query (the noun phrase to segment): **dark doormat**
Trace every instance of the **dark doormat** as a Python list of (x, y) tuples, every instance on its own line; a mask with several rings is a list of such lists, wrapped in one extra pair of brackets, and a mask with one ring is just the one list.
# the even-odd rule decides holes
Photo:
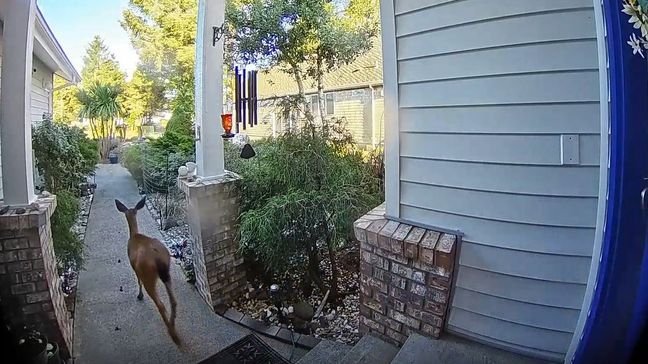
[(291, 364), (286, 360), (263, 341), (253, 334), (251, 334), (243, 338), (211, 357), (198, 364)]

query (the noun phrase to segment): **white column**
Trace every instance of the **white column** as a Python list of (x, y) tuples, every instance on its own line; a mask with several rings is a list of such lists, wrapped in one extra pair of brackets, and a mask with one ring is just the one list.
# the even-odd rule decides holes
[(27, 205), (35, 200), (33, 176), (33, 170), (30, 111), (31, 106), (30, 97), (31, 91), (34, 24), (36, 4), (35, 0), (3, 0), (4, 25), (3, 33), (2, 72), (1, 76), (2, 88), (0, 104), (0, 126), (3, 191), (5, 204), (12, 205)]
[(225, 0), (199, 0), (198, 24), (196, 42), (195, 80), (195, 123), (197, 140), (196, 145), (196, 161), (198, 168), (197, 174), (204, 177), (218, 176), (224, 173), (223, 140), (221, 136), (223, 132), (221, 124), (221, 116), (223, 108), (223, 38), (213, 45), (213, 26), (220, 27), (224, 21)]

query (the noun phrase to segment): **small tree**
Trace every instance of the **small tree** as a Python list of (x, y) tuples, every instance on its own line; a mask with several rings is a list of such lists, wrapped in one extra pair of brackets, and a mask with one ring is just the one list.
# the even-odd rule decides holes
[(288, 269), (291, 263), (304, 264), (304, 280), (307, 284), (313, 282), (325, 293), (326, 285), (319, 273), (319, 266), (321, 250), (325, 251), (329, 259), (332, 274), (328, 283), (332, 300), (337, 301), (339, 297), (336, 252), (351, 234), (353, 221), (378, 203), (379, 197), (374, 193), (377, 182), (368, 172), (358, 155), (350, 153), (350, 137), (332, 127), (308, 125), (296, 133), (288, 133), (265, 145), (257, 160), (247, 165), (243, 170), (242, 213), (240, 217), (240, 230), (242, 249), (260, 259), (272, 272), (282, 272)]
[(319, 101), (318, 110), (323, 121), (325, 116), (324, 99), (324, 76), (332, 70), (342, 65), (352, 62), (360, 55), (369, 50), (379, 29), (378, 0), (350, 0), (344, 8), (341, 3), (328, 0), (230, 0), (228, 4), (226, 13), (228, 28), (227, 50), (231, 63), (255, 64), (267, 67), (277, 67), (292, 76), (298, 87), (301, 106), (300, 113), (311, 119), (310, 113), (305, 95), (306, 81), (314, 81), (318, 89)]
[(122, 115), (122, 107), (119, 98), (122, 91), (121, 88), (115, 86), (95, 84), (88, 91), (80, 90), (77, 96), (82, 105), (81, 112), (81, 117), (89, 120), (93, 137), (100, 140), (100, 155), (104, 161), (108, 156), (112, 141), (114, 138), (116, 118)]

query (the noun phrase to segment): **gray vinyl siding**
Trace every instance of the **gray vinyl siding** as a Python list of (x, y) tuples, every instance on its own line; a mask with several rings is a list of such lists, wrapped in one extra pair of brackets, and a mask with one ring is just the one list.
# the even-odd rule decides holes
[[(464, 236), (459, 255), (455, 289), (447, 329), (510, 350), (561, 361), (569, 347), (581, 309), (591, 263), (598, 208), (600, 149), (599, 71), (593, 2), (589, 0), (494, 1), (472, 0), (394, 0), (399, 110), (399, 217), (410, 222), (460, 231)], [(563, 165), (561, 161), (561, 134), (577, 134), (580, 145), (578, 165)]]

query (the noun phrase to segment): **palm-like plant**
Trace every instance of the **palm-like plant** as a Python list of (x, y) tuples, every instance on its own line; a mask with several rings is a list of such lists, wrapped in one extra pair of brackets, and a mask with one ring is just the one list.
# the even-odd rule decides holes
[(123, 91), (119, 86), (95, 84), (91, 86), (88, 90), (80, 90), (77, 96), (82, 105), (80, 116), (89, 120), (93, 137), (100, 140), (101, 148), (100, 152), (102, 159), (106, 159), (108, 155), (115, 130), (115, 121), (119, 116), (123, 114), (119, 97)]

